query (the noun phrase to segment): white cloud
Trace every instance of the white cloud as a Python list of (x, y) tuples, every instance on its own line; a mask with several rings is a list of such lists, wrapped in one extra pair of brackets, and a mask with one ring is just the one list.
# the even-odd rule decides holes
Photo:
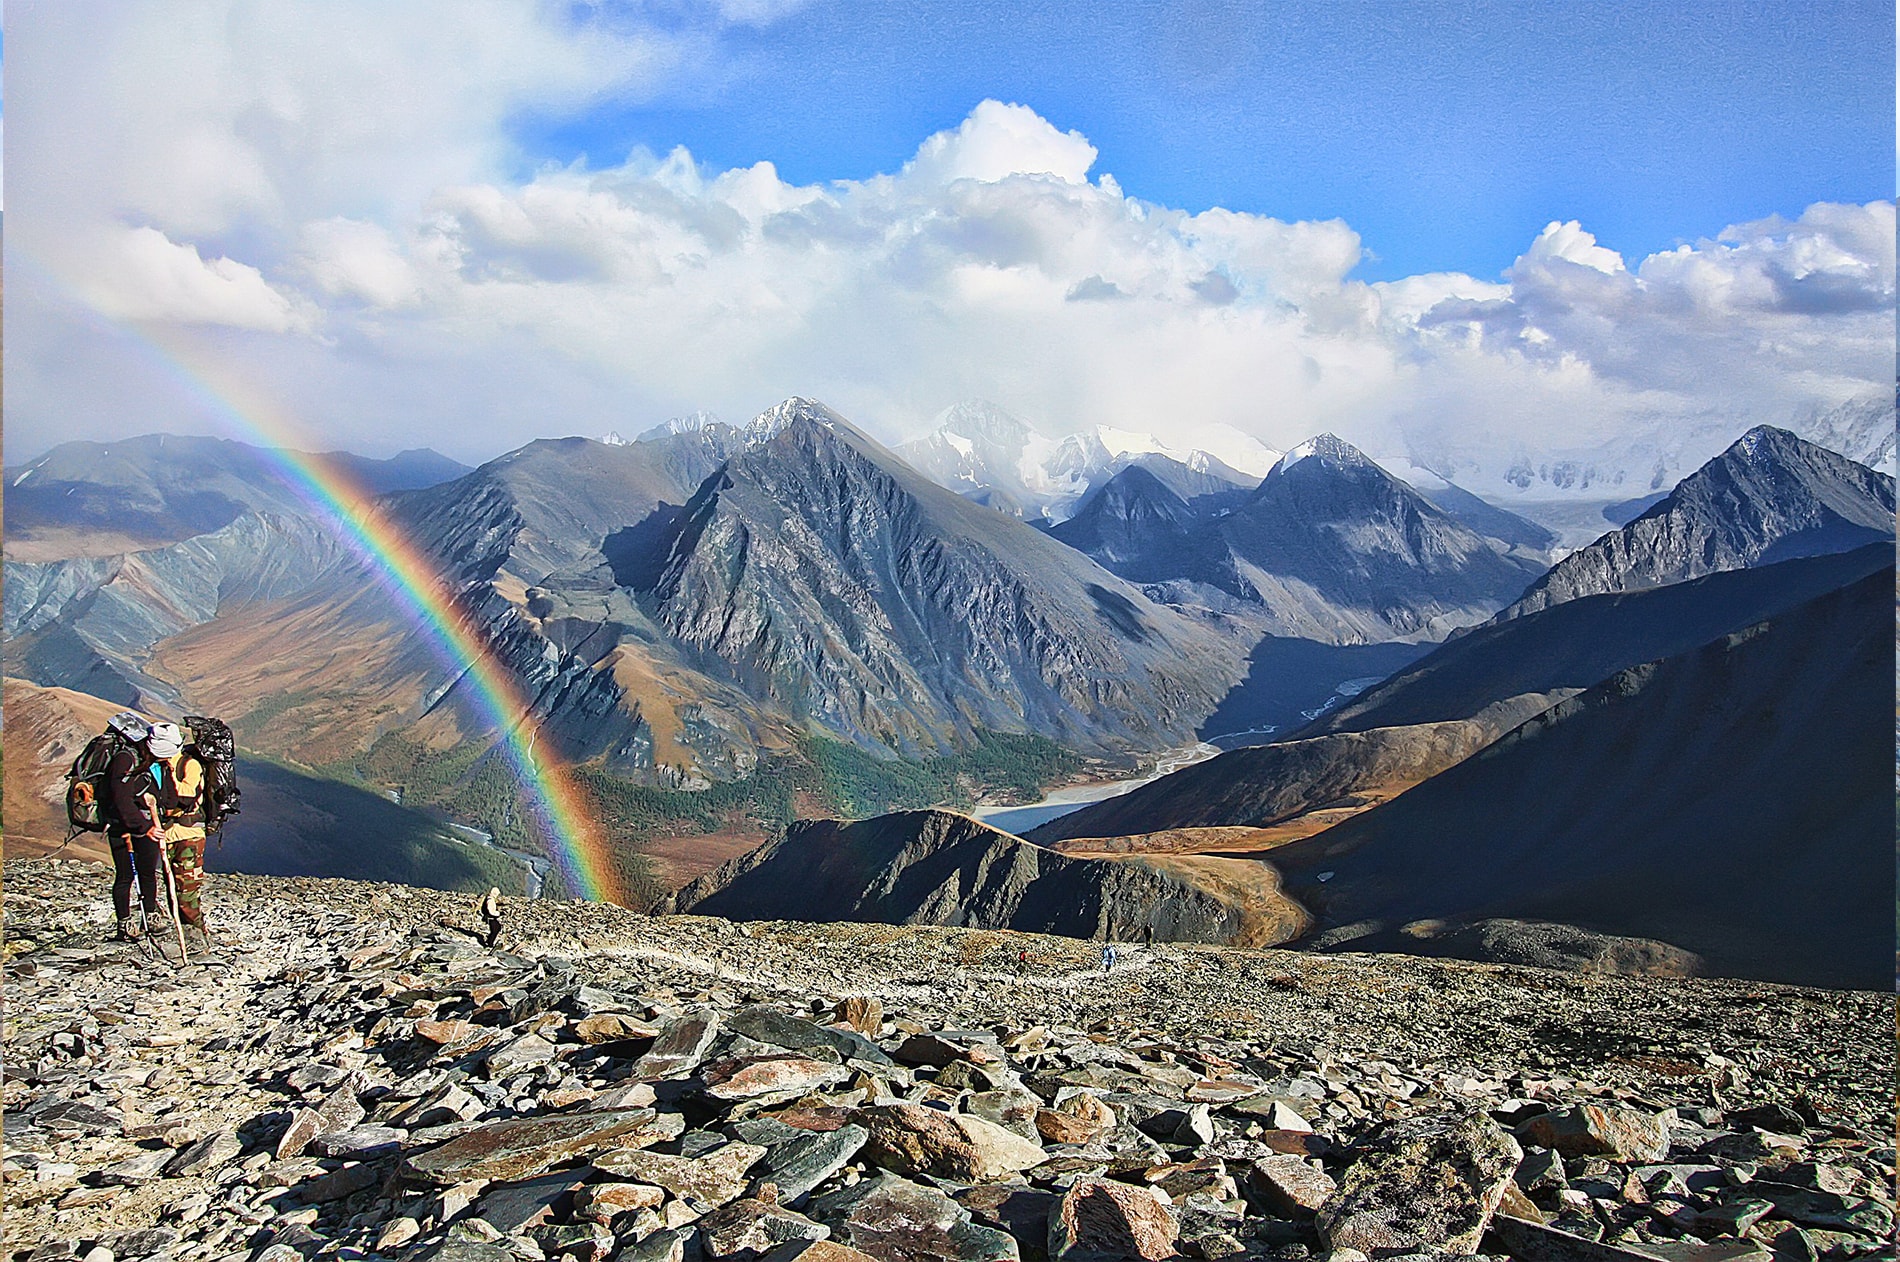
[(1028, 107), (985, 99), (956, 130), (937, 133), (924, 142), (904, 173), (915, 181), (944, 184), (959, 179), (995, 182), (1013, 175), (1050, 176), (1072, 183), (1084, 181), (1099, 152), (1077, 131), (1062, 132)]
[(89, 279), (88, 296), (96, 308), (110, 317), (134, 321), (162, 321), (223, 326), (280, 333), (306, 330), (309, 321), (288, 298), (271, 287), (256, 268), (223, 257), (204, 259), (192, 245), (174, 243), (154, 229), (143, 227), (112, 235), (97, 243), (96, 266)]
[[(1020, 105), (984, 100), (891, 172), (860, 180), (793, 185), (770, 163), (706, 170), (685, 150), (522, 172), (509, 124), (523, 112), (562, 118), (608, 98), (639, 101), (689, 73), (718, 74), (720, 25), (773, 19), (777, 0), (726, 0), (696, 33), (572, 22), (542, 3), (303, 6), (283, 0), (193, 0), (108, 7), (118, 36), (105, 48), (93, 37), (109, 10), (75, 1), (15, 7), (9, 153), (24, 165), (7, 241), (108, 316), (238, 327), (261, 334), (229, 347), (306, 415), (326, 417), (339, 443), (405, 426), (411, 438), (482, 456), (540, 434), (631, 428), (697, 407), (740, 417), (792, 392), (819, 396), (894, 440), (961, 398), (988, 397), (1057, 433), (1097, 423), (1166, 433), (1178, 446), (1232, 427), (1279, 450), (1326, 429), (1382, 451), (1432, 453), (1557, 448), (1632, 433), (1786, 418), (1792, 410), (1892, 384), (1894, 206), (1814, 205), (1794, 220), (1763, 220), (1642, 260), (1625, 261), (1577, 222), (1550, 223), (1499, 280), (1440, 273), (1371, 284), (1352, 279), (1365, 247), (1349, 223), (1161, 206), (1124, 192), (1089, 139)], [(70, 338), (18, 341), (25, 356), (10, 425), (134, 424), (77, 406), (113, 351)], [(16, 322), (63, 302), (54, 288), (12, 294)]]

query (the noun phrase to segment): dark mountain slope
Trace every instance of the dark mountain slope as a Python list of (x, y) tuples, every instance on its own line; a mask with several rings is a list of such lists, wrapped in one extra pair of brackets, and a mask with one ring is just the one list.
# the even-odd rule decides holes
[(1506, 555), (1340, 439), (1324, 434), (1289, 451), (1242, 506), (1206, 526), (1189, 561), (1195, 578), (1266, 605), (1276, 633), (1341, 643), (1410, 638), (1439, 638), (1455, 627), (1480, 621), (1511, 599), (1540, 569), (1534, 562)]
[(926, 479), (822, 405), (795, 398), (764, 414), (748, 431), (749, 443), (699, 489), (653, 545), (665, 564), (640, 596), (655, 623), (705, 661), (718, 663), (748, 690), (856, 741), (912, 750), (940, 750), (980, 729), (1037, 732), (1077, 748), (1159, 747), (1187, 738), (1239, 675), (1238, 643), (1164, 606), (1023, 522), (972, 503)]
[(1711, 575), (1666, 587), (1573, 599), (1540, 611), (1468, 631), (1313, 724), (1305, 733), (1356, 731), (1469, 717), (1492, 703), (1523, 694), (1587, 688), (1630, 666), (1685, 652), (1726, 633), (1743, 628), (1880, 570), (1890, 573), (1894, 562), (1892, 545), (1874, 544), (1849, 552)]
[(782, 919), (947, 925), (1055, 933), (1076, 937), (1222, 942), (1261, 946), (1284, 940), (1305, 924), (1302, 912), (1277, 897), (1269, 868), (1251, 860), (1073, 858), (1042, 849), (962, 815), (941, 811), (911, 811), (850, 823), (828, 820), (795, 823), (785, 835), (690, 885), (676, 896), (671, 910), (743, 920)]
[(1141, 464), (1123, 469), (1084, 500), (1073, 517), (1053, 527), (1048, 533), (1117, 574), (1134, 582), (1158, 582), (1180, 577), (1182, 561), (1191, 545), (1192, 530), (1205, 518), (1184, 497)]
[(1401, 925), (1428, 919), (1455, 922), (1502, 918), (1572, 924), (1592, 931), (1660, 940), (1702, 955), (1712, 972), (1805, 984), (1875, 988), (1889, 984), (1892, 942), (1892, 576), (1883, 571), (1693, 652), (1627, 670), (1525, 724), (1489, 748), (1398, 798), (1273, 855), (1291, 893), (1330, 925), (1359, 925), (1362, 945), (1405, 949)]
[(1626, 525), (1562, 560), (1498, 617), (1502, 620), (1522, 616), (1578, 597), (1662, 586), (1715, 572), (1849, 550), (1895, 536), (1895, 480), (1785, 431), (1760, 425), (1683, 481), (1672, 492)]
[(1277, 825), (1302, 814), (1374, 792), (1389, 796), (1471, 755), (1499, 735), (1498, 727), (1484, 722), (1458, 722), (1332, 736), (1233, 750), (1043, 824), (1027, 835), (1040, 845), (1071, 838), (1130, 836), (1180, 828)]

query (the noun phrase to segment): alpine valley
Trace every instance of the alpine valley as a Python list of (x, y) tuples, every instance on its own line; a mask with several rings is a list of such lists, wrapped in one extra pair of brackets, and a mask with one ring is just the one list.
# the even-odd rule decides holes
[[(1327, 433), (1277, 453), (1236, 432), (1216, 450), (1174, 450), (1151, 436), (1106, 427), (1055, 439), (988, 403), (959, 404), (927, 436), (892, 447), (816, 400), (791, 397), (741, 426), (702, 413), (622, 437), (545, 439), (471, 469), (434, 454), (311, 457), (374, 496), (379, 520), (427, 559), (452, 607), (530, 702), (537, 741), (570, 766), (637, 902), (744, 919), (878, 920), (1118, 938), (1445, 954), (1601, 971), (1725, 974), (1820, 985), (1881, 987), (1887, 974), (1889, 596), (1893, 587), (1894, 483), (1859, 411), (1815, 416), (1809, 434), (1760, 426), (1639, 504), (1607, 505), (1592, 538), (1470, 467), (1484, 495), (1413, 459), (1378, 460)], [(69, 443), (9, 471), (5, 577), (7, 837), (16, 854), (47, 853), (63, 840), (62, 772), (113, 708), (220, 714), (236, 729), (254, 792), (214, 867), (564, 896), (473, 680), (419, 637), (387, 582), (281, 474), (278, 454), (226, 441), (154, 435), (103, 446)], [(1054, 791), (1071, 806), (1018, 835), (979, 819)]]

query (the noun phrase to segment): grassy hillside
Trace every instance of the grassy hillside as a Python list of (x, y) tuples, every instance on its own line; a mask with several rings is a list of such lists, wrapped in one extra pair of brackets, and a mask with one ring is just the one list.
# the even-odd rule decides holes
[[(967, 808), (986, 795), (1025, 799), (1082, 768), (1080, 758), (1040, 736), (982, 732), (970, 749), (949, 756), (913, 761), (880, 759), (854, 746), (822, 738), (801, 740), (795, 753), (763, 762), (751, 776), (695, 791), (636, 785), (594, 769), (581, 769), (576, 776), (616, 846), (622, 883), (639, 899), (663, 893), (662, 876), (640, 851), (657, 839), (715, 835), (763, 840), (780, 834), (794, 818), (831, 815), (854, 820), (892, 811), (938, 805)], [(526, 796), (509, 765), (495, 753), (471, 745), (438, 752), (398, 734), (388, 734), (354, 764), (325, 769), (374, 790), (399, 790), (406, 805), (432, 807), (492, 833), (501, 845), (532, 851), (541, 850), (528, 823)], [(568, 894), (557, 872), (549, 874), (548, 896)]]

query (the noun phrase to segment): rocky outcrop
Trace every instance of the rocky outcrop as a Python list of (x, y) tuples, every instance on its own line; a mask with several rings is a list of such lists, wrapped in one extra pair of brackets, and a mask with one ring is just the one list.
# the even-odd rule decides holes
[(1703, 958), (1711, 972), (1838, 987), (1886, 985), (1891, 976), (1893, 578), (1884, 570), (1692, 652), (1630, 669), (1529, 721), (1483, 751), (1393, 800), (1272, 854), (1294, 896), (1320, 916), (1322, 931), (1350, 928), (1354, 949), (1408, 949), (1407, 925), (1498, 918), (1570, 924), (1603, 933), (1660, 941)]
[(1269, 944), (1297, 935), (1306, 920), (1299, 908), (1278, 896), (1269, 869), (1253, 860), (1134, 855), (1077, 859), (1046, 850), (952, 811), (901, 812), (855, 823), (825, 820), (795, 823), (786, 834), (689, 885), (675, 896), (671, 908), (739, 919), (796, 919), (951, 925), (1057, 933), (1083, 938)]
[[(1641, 1260), (1875, 1256), (1893, 1230), (1890, 995), (1813, 992), (1712, 981), (1625, 981), (1422, 960), (1135, 946), (1105, 975), (1084, 943), (958, 929), (736, 924), (698, 917), (641, 917), (610, 906), (505, 902), (502, 947), (478, 947), (470, 901), (390, 885), (213, 877), (205, 895), (223, 961), (182, 970), (101, 938), (109, 929), (96, 865), (9, 860), (5, 1162), (9, 1249), (41, 1261), (360, 1256), (423, 1259), (807, 1257), (822, 1262), (1051, 1258), (1279, 1258), (1424, 1251)], [(1025, 1113), (1092, 1121), (1069, 1138), (1007, 1128)], [(790, 1062), (824, 1067), (795, 1084), (732, 1096)]]
[(1498, 617), (1517, 618), (1583, 596), (1663, 586), (1715, 572), (1843, 551), (1895, 537), (1895, 480), (1779, 428), (1759, 425), (1680, 483), (1665, 497), (1623, 528), (1564, 558)]

